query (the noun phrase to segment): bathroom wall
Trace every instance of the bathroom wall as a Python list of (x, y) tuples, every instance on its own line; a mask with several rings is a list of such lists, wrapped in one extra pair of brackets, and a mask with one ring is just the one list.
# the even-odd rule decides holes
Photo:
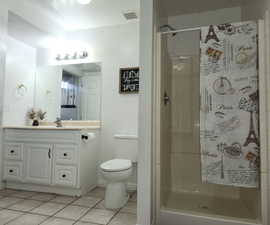
[[(139, 65), (139, 45), (139, 27), (137, 22), (124, 25), (74, 32), (68, 35), (71, 39), (84, 41), (90, 45), (93, 51), (92, 58), (93, 62), (102, 62), (102, 109), (101, 118), (102, 122), (101, 137), (101, 148), (99, 158), (101, 162), (114, 158), (114, 154), (116, 150), (117, 141), (114, 137), (115, 134), (131, 134), (137, 135), (138, 131), (138, 94), (133, 94), (127, 95), (119, 94), (119, 69), (122, 67), (135, 67)], [(131, 183), (135, 184), (135, 177)], [(127, 145), (127, 151), (129, 150)]]
[[(78, 63), (89, 62), (100, 62), (102, 67), (101, 114), (102, 125), (101, 134), (101, 146), (99, 158), (99, 163), (114, 158), (117, 144), (117, 141), (114, 137), (115, 134), (125, 134), (138, 135), (138, 94), (119, 94), (119, 68), (134, 67), (139, 66), (139, 26), (138, 22), (131, 22), (125, 25), (122, 25), (92, 29), (66, 33), (66, 40), (76, 40), (88, 47), (90, 58), (83, 60), (79, 60)], [(55, 64), (56, 62), (51, 61), (51, 54), (54, 54), (53, 51), (45, 51), (40, 49), (38, 52), (38, 65)], [(136, 175), (135, 173), (131, 181), (131, 186), (135, 186), (136, 182)], [(102, 179), (100, 179), (99, 183), (103, 183)], [(126, 150), (129, 150), (128, 144)]]
[[(13, 38), (9, 37), (7, 39), (7, 48), (6, 67), (4, 95), (4, 101), (3, 124), (6, 125), (23, 125), (27, 122), (26, 115), (28, 110), (33, 107), (34, 95), (34, 88), (36, 65), (36, 50), (33, 48)], [(20, 94), (18, 91), (18, 86), (23, 84), (26, 88), (24, 93)]]
[[(4, 97), (3, 99), (4, 91), (4, 79), (5, 75), (6, 47), (5, 39), (6, 39), (7, 30), (8, 12), (6, 6), (6, 0), (2, 0), (1, 2), (0, 0), (0, 126), (2, 126), (3, 122), (3, 103)], [(2, 174), (2, 145), (0, 145), (0, 174)], [(2, 143), (2, 129), (0, 129), (0, 143)], [(4, 187), (1, 180), (0, 182), (0, 189)]]

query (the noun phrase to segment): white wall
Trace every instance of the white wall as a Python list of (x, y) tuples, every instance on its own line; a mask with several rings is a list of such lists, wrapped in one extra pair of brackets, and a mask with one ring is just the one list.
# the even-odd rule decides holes
[[(138, 135), (138, 107), (139, 99), (138, 94), (119, 94), (119, 68), (134, 67), (139, 66), (139, 25), (136, 21), (129, 24), (72, 32), (66, 34), (66, 39), (79, 42), (86, 45), (89, 52), (90, 57), (84, 60), (79, 60), (75, 63), (82, 63), (97, 62), (101, 63), (102, 82), (101, 95), (101, 119), (102, 123), (101, 136), (101, 148), (99, 154), (100, 163), (115, 157), (117, 141), (114, 137), (115, 134), (125, 134)], [(54, 51), (50, 51), (38, 50), (38, 66), (49, 64), (51, 65), (60, 64), (52, 60)], [(64, 63), (74, 63), (76, 62), (71, 60)], [(136, 179), (133, 177), (132, 183), (134, 184)], [(129, 149), (127, 145), (127, 151)]]
[[(9, 37), (7, 40), (7, 47), (6, 68), (4, 94), (4, 102), (3, 125), (25, 125), (27, 120), (26, 119), (26, 115), (28, 110), (33, 107), (34, 93), (35, 72), (36, 68), (36, 51), (33, 47), (28, 46), (21, 42)], [(26, 91), (24, 96), (19, 95), (17, 91), (17, 87), (22, 84), (26, 87)]]
[[(3, 120), (2, 122), (3, 116), (3, 102), (4, 98), (3, 97), (4, 93), (3, 89), (4, 89), (5, 66), (6, 56), (6, 43), (7, 27), (8, 17), (8, 13), (6, 5), (6, 0), (2, 0), (1, 2), (0, 0), (0, 126), (2, 126)], [(2, 129), (0, 129), (0, 174), (2, 174)], [(0, 189), (4, 187), (1, 180), (0, 181)]]
[(134, 67), (139, 65), (139, 28), (138, 23), (129, 23), (131, 24), (82, 31), (71, 33), (68, 35), (70, 39), (83, 41), (89, 44), (92, 50), (92, 62), (101, 62), (102, 66), (102, 101), (101, 106), (102, 110), (101, 116), (102, 124), (101, 137), (100, 162), (106, 161), (115, 157), (116, 145), (115, 134), (133, 134), (137, 135), (138, 131), (138, 94), (133, 94), (127, 95), (119, 94), (119, 69), (122, 67)]
[(140, 0), (141, 13), (140, 22), (140, 44), (139, 48), (140, 54), (140, 86), (139, 119), (139, 129), (138, 170), (138, 195), (137, 218), (137, 224), (144, 225), (156, 224), (154, 220), (155, 216), (154, 197), (156, 189), (155, 188), (154, 178), (155, 173), (153, 169), (153, 136), (153, 106), (154, 100), (153, 95), (154, 73), (155, 72), (153, 63), (155, 58), (154, 56), (155, 32), (157, 31), (155, 22), (156, 11), (155, 0)]

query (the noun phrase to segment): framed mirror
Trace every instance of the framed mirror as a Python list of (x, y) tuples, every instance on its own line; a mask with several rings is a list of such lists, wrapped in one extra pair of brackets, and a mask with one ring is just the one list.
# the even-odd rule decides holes
[(85, 121), (94, 120), (100, 120), (101, 94), (101, 78), (102, 68), (101, 63), (97, 62), (98, 63), (71, 64), (67, 65), (38, 67), (36, 72), (34, 108), (39, 108), (47, 112), (46, 121), (54, 121), (58, 116), (63, 120), (81, 120)]

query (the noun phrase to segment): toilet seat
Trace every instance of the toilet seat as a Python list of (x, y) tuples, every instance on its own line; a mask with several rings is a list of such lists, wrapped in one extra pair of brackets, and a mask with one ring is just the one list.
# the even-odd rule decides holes
[(132, 169), (132, 162), (130, 160), (122, 159), (112, 159), (114, 160), (110, 160), (101, 164), (100, 167), (103, 171), (108, 172), (118, 172), (130, 169), (131, 167)]

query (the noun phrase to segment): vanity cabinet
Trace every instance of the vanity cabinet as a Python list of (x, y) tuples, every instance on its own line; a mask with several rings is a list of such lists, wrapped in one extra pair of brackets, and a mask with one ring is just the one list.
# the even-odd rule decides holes
[[(97, 180), (97, 156), (99, 133), (98, 129), (92, 130), (75, 130), (53, 129), (49, 130), (29, 129), (10, 129), (4, 129), (4, 148), (3, 179), (7, 182), (7, 187), (25, 190), (50, 192), (55, 193), (80, 196), (96, 186)], [(92, 137), (87, 140), (82, 140), (82, 135), (88, 135), (90, 132)]]
[(26, 157), (25, 162), (25, 182), (40, 184), (47, 184), (47, 185), (51, 184), (52, 166), (52, 157), (53, 145), (49, 144), (43, 144), (39, 143), (37, 144), (25, 144), (24, 149)]

